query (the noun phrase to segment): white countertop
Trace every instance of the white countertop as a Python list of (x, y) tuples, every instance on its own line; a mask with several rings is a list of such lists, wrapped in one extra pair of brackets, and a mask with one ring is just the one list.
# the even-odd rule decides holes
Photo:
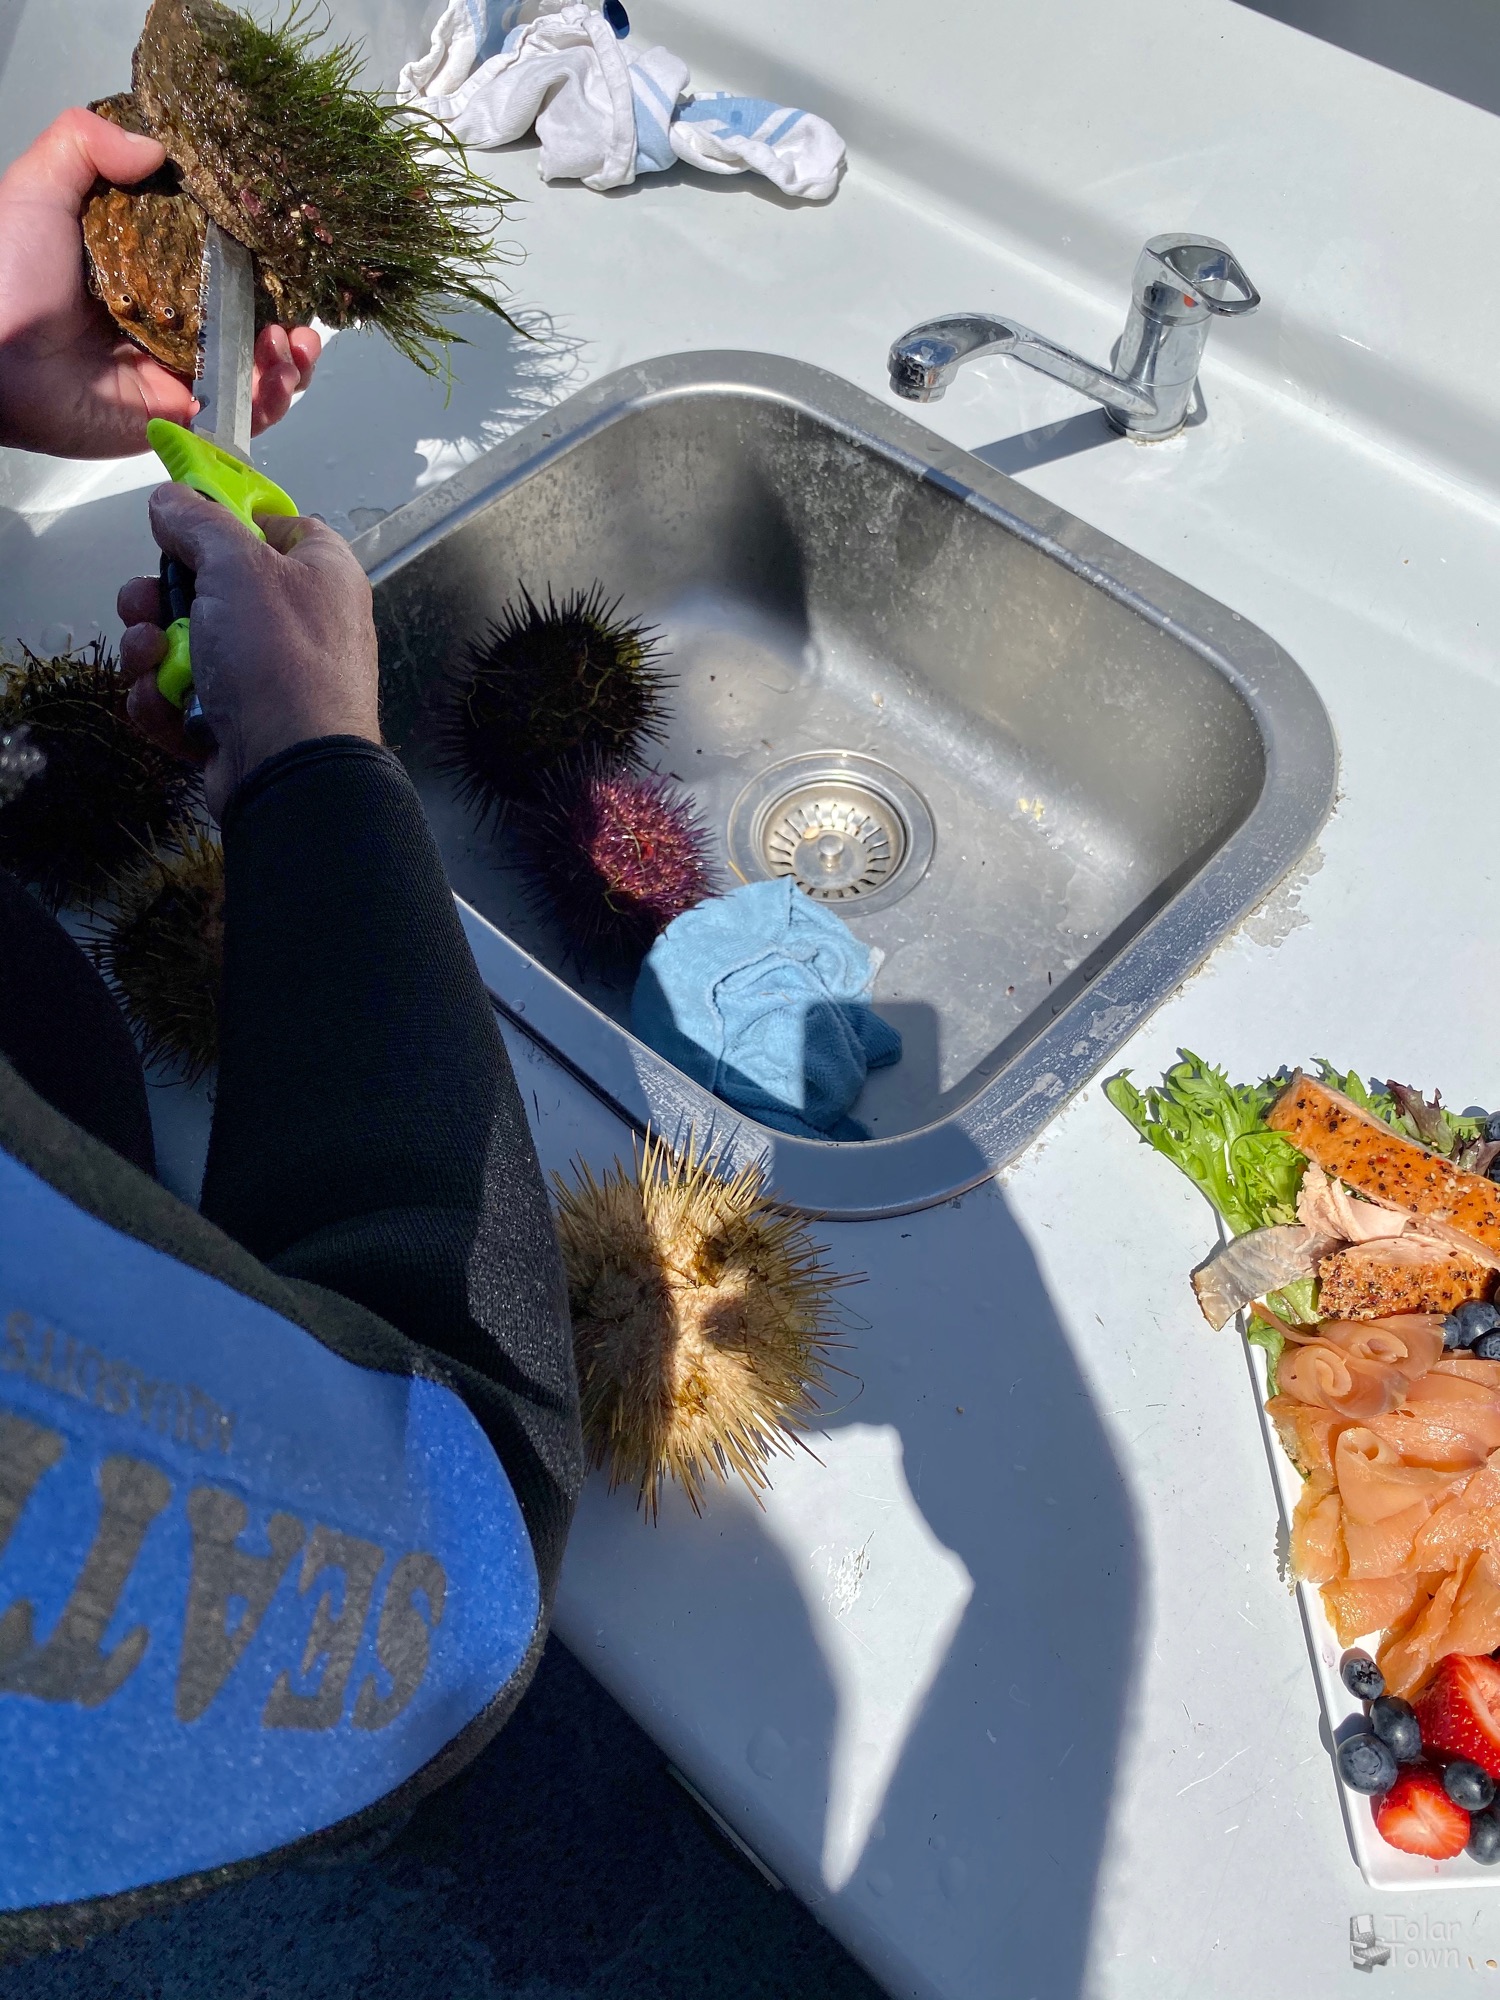
[[(1135, 1038), (1123, 1060), (1151, 1078), (1186, 1044), (1245, 1078), (1314, 1055), (1500, 1106), (1500, 906), (1489, 774), (1500, 765), (1500, 674), (1494, 658), (1500, 411), (1491, 363), (1498, 283), (1463, 247), (1489, 241), (1500, 122), (1220, 0), (934, 2), (923, 14), (867, 0), (868, 40), (849, 41), (849, 10), (763, 0), (752, 28), (731, 0), (639, 0), (636, 26), (681, 48), (705, 83), (764, 87), (790, 77), (858, 143), (851, 175), (827, 209), (795, 210), (746, 182), (652, 181), (612, 197), (537, 183), (528, 148), (491, 163), (519, 191), (517, 301), (550, 317), (541, 347), (478, 326), (449, 403), (373, 338), (334, 341), (314, 392), (266, 443), (263, 463), (308, 508), (359, 526), (581, 381), (647, 355), (691, 347), (766, 348), (821, 364), (882, 395), (887, 343), (919, 316), (995, 306), (1102, 359), (1121, 327), (1134, 251), (1153, 230), (1198, 226), (1231, 242), (1268, 301), (1257, 320), (1215, 328), (1204, 379), (1211, 421), (1168, 446), (1109, 443), (1052, 460), (1004, 443), (1084, 409), (1073, 394), (1001, 359), (974, 365), (923, 419), (1084, 518), (1261, 624), (1297, 658), (1330, 707), (1342, 753), (1341, 797), (1317, 851)], [(730, 1490), (698, 1519), (672, 1500), (654, 1530), (596, 1480), (585, 1493), (567, 1563), (557, 1629), (752, 1845), (896, 1995), (1121, 2000), (1363, 1993), (1348, 1952), (1351, 1916), (1401, 1920), (1387, 1987), (1459, 1996), (1500, 1957), (1500, 1895), (1373, 1896), (1349, 1858), (1296, 1605), (1277, 1575), (1275, 1506), (1242, 1348), (1201, 1323), (1186, 1280), (1214, 1228), (1194, 1190), (1146, 1150), (1091, 1086), (999, 1183), (916, 1217), (822, 1229), (833, 1264), (868, 1276), (848, 1300), (847, 1401), (759, 1509)], [(115, 582), (150, 560), (141, 504), (152, 466), (50, 467), (0, 462), (0, 632), (111, 629)], [(531, 1044), (509, 1037), (546, 1166), (629, 1153), (630, 1134)], [(20, 144), (66, 99), (34, 0), (0, 77), (0, 126)], [(73, 45), (90, 91), (119, 83), (135, 10), (99, 0)], [(176, 1092), (163, 1102), (172, 1172), (190, 1180), (202, 1106)]]

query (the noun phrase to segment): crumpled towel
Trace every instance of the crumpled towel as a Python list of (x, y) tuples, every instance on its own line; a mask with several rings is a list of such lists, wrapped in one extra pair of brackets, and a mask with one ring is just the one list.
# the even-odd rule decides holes
[(870, 998), (882, 954), (863, 945), (834, 912), (810, 899), (789, 877), (751, 884), (705, 902), (677, 917), (654, 943), (639, 976), (632, 1000), (632, 1028), (638, 1038), (737, 1109), (776, 1129), (810, 1138), (866, 1139), (867, 1131), (848, 1115), (870, 1069), (888, 1066), (901, 1057), (901, 1035), (874, 1012)]
[(402, 68), (397, 95), (410, 109), (440, 123), (464, 146), (495, 147), (521, 138), (534, 127), (541, 144), (541, 179), (576, 179), (597, 192), (630, 184), (638, 174), (665, 171), (679, 158), (712, 173), (760, 172), (789, 195), (821, 201), (834, 194), (844, 163), (844, 144), (829, 123), (807, 112), (725, 93), (693, 98), (687, 64), (661, 46), (637, 46), (618, 3), (601, 14), (583, 0), (448, 0), (426, 54)]

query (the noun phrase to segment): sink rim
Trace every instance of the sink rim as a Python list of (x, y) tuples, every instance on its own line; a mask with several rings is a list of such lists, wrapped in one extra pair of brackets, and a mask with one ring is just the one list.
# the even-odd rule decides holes
[(663, 401), (715, 393), (768, 400), (796, 410), (943, 489), (1186, 645), (1229, 681), (1252, 713), (1265, 754), (1265, 782), (1246, 818), (1065, 1008), (968, 1100), (924, 1128), (862, 1142), (815, 1141), (783, 1134), (739, 1114), (659, 1057), (457, 896), (455, 902), (485, 985), (498, 1009), (640, 1132), (648, 1126), (679, 1144), (692, 1132), (731, 1168), (760, 1161), (779, 1202), (804, 1213), (851, 1221), (908, 1213), (966, 1193), (1011, 1162), (1306, 853), (1334, 804), (1339, 760), (1331, 719), (1311, 682), (1289, 654), (1252, 622), (847, 381), (815, 366), (777, 355), (729, 350), (674, 354), (625, 367), (584, 387), (369, 529), (352, 544), (375, 587), (525, 479), (623, 418)]

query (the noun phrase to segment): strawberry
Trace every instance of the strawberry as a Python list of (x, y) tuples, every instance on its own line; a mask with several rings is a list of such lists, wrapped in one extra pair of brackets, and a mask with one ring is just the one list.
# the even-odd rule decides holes
[(1477, 1763), (1494, 1778), (1500, 1779), (1500, 1662), (1486, 1656), (1449, 1655), (1440, 1661), (1433, 1680), (1415, 1705), (1425, 1750), (1440, 1757), (1459, 1756)]
[(1470, 1836), (1470, 1814), (1450, 1800), (1439, 1777), (1428, 1767), (1411, 1765), (1401, 1771), (1390, 1791), (1374, 1805), (1375, 1826), (1386, 1842), (1402, 1851), (1438, 1860), (1454, 1858), (1462, 1852)]

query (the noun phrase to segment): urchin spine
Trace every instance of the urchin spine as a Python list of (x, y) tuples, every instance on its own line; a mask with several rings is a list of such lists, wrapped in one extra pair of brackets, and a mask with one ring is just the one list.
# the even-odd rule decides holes
[(438, 763), (455, 779), (459, 796), (481, 821), (503, 822), (514, 806), (534, 803), (559, 765), (584, 752), (627, 764), (638, 763), (648, 743), (664, 739), (668, 716), (667, 692), (675, 677), (664, 669), (656, 633), (642, 622), (620, 616), (620, 604), (598, 584), (557, 599), (549, 586), (543, 604), (524, 586), (448, 676), (449, 697), (440, 715)]
[(776, 1207), (755, 1164), (725, 1178), (692, 1141), (680, 1152), (649, 1135), (633, 1168), (617, 1162), (599, 1180), (581, 1163), (572, 1182), (557, 1181), (559, 1230), (572, 1314), (586, 1445), (593, 1465), (607, 1468), (610, 1485), (634, 1486), (647, 1517), (656, 1519), (663, 1484), (676, 1482), (697, 1512), (710, 1485), (737, 1475), (756, 1496), (769, 1485), (767, 1466), (798, 1443), (797, 1433), (817, 1412), (838, 1343), (830, 1321), (833, 1295), (853, 1279), (829, 1272), (803, 1220)]
[(574, 949), (581, 957), (619, 965), (640, 957), (675, 918), (714, 893), (710, 837), (691, 798), (660, 773), (630, 771), (594, 753), (574, 760), (552, 775), (536, 808), (524, 818), (519, 829), (521, 851), (539, 889), (538, 899), (555, 913)]

